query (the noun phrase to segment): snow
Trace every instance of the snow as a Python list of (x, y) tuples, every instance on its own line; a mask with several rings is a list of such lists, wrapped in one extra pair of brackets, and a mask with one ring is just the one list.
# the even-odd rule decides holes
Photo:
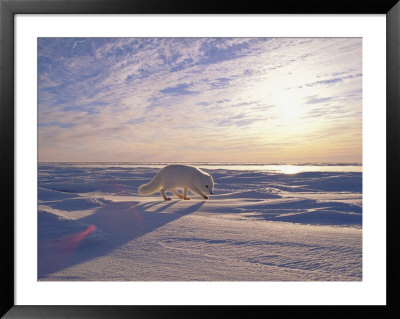
[(164, 201), (158, 193), (150, 196), (139, 196), (137, 188), (155, 175), (160, 166), (142, 165), (104, 164), (89, 165), (83, 164), (41, 163), (39, 167), (38, 198), (38, 277), (40, 281), (362, 281), (362, 172), (343, 170), (339, 165), (336, 172), (330, 165), (329, 170), (309, 171), (305, 169), (296, 174), (287, 174), (254, 168), (238, 169), (234, 165), (199, 167), (213, 175), (216, 193), (206, 201), (194, 194), (190, 194), (191, 200), (185, 201), (172, 196), (173, 201)]

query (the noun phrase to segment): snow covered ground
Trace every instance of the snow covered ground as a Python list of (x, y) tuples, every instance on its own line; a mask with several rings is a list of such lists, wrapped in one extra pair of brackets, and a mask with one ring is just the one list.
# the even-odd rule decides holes
[(173, 201), (163, 201), (160, 195), (140, 196), (137, 190), (138, 186), (148, 181), (156, 174), (160, 166), (109, 164), (88, 165), (84, 164), (55, 164), (43, 163), (39, 165), (38, 206), (38, 279), (44, 281), (358, 281), (362, 280), (362, 171), (347, 171), (339, 166), (319, 171), (306, 171), (295, 174), (286, 174), (276, 171), (238, 168), (234, 166), (203, 166), (204, 170), (212, 174), (215, 182), (215, 193), (207, 201), (191, 193), (191, 200), (185, 201), (172, 196)]

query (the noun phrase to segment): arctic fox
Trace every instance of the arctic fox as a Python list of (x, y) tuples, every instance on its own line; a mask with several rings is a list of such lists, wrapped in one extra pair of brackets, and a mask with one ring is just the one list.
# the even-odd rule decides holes
[[(204, 199), (208, 199), (208, 196), (204, 193), (213, 194), (214, 182), (211, 175), (193, 166), (181, 165), (167, 165), (159, 171), (155, 177), (150, 182), (139, 187), (139, 193), (142, 195), (150, 195), (158, 191), (160, 191), (162, 197), (166, 200), (172, 200), (166, 195), (166, 191), (170, 191), (178, 197), (185, 200), (191, 199), (187, 197), (188, 189), (199, 195)], [(182, 194), (178, 193), (177, 189), (183, 188)]]

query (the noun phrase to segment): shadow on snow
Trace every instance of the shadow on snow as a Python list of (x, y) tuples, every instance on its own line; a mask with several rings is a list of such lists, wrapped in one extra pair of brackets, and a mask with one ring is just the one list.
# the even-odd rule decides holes
[[(164, 202), (157, 201), (148, 203), (140, 204), (137, 202), (124, 202), (108, 204), (100, 208), (92, 214), (77, 221), (90, 225), (87, 229), (80, 233), (69, 236), (58, 238), (43, 239), (39, 238), (38, 243), (38, 279), (44, 279), (47, 275), (61, 270), (90, 260), (95, 258), (104, 256), (126, 243), (146, 234), (179, 218), (197, 211), (204, 203), (204, 201), (198, 202), (173, 213), (165, 211), (178, 201)], [(99, 228), (106, 233), (106, 240), (101, 241), (93, 245), (83, 245), (84, 238), (91, 233), (98, 231)], [(159, 204), (158, 208), (150, 210), (149, 209)], [(39, 222), (39, 234), (41, 233)]]

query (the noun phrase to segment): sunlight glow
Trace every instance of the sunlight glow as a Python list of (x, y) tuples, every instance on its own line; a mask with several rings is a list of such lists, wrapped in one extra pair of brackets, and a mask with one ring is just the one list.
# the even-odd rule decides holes
[(280, 171), (285, 174), (296, 174), (302, 171), (303, 170), (301, 166), (287, 165), (282, 165), (280, 166), (279, 167)]
[(305, 113), (300, 94), (296, 90), (291, 92), (287, 92), (279, 96), (274, 97), (277, 106), (276, 109), (278, 118), (277, 122), (282, 125), (288, 125), (288, 130), (296, 130), (302, 123), (300, 120)]

